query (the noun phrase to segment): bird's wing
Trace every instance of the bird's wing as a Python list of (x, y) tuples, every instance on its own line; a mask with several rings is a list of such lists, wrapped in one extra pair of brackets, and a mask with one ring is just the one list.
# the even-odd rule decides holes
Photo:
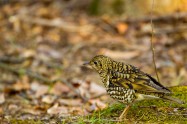
[(147, 92), (164, 93), (171, 93), (171, 91), (170, 90), (166, 88), (162, 85), (155, 79), (149, 75), (141, 71), (137, 68), (131, 65), (128, 65), (128, 71), (121, 72), (113, 71), (112, 73), (113, 75), (110, 80), (111, 80), (112, 83), (116, 85), (122, 86), (126, 88), (130, 88), (136, 90), (138, 93), (138, 91), (143, 92)]

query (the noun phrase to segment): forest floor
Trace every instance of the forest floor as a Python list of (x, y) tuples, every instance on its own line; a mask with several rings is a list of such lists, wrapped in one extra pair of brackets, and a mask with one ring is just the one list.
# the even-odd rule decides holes
[[(102, 54), (110, 57), (115, 60), (120, 61), (134, 65), (155, 77), (155, 73), (152, 58), (152, 53), (150, 47), (150, 42), (152, 30), (150, 23), (150, 15), (140, 18), (126, 18), (118, 16), (112, 17), (108, 15), (94, 16), (89, 15), (83, 10), (72, 9), (68, 6), (61, 6), (64, 1), (46, 2), (12, 2), (0, 6), (0, 74), (0, 120), (2, 124), (11, 123), (93, 123), (116, 123), (117, 118), (120, 114), (125, 106), (113, 100), (107, 95), (99, 77), (95, 72), (84, 67), (82, 64), (98, 54)], [(153, 16), (154, 32), (153, 42), (155, 50), (155, 58), (158, 71), (161, 82), (164, 86), (170, 87), (175, 86), (183, 86), (179, 88), (171, 88), (174, 92), (174, 96), (182, 99), (187, 102), (187, 88), (183, 85), (187, 85), (187, 13), (173, 13), (173, 14), (162, 16), (157, 15)], [(159, 101), (159, 104), (154, 101), (143, 101), (132, 107), (128, 116), (130, 118), (129, 123), (134, 122), (143, 122), (152, 123), (150, 122), (161, 123), (179, 117), (176, 123), (185, 123), (187, 120), (187, 104), (181, 105), (171, 104), (168, 102)], [(154, 118), (145, 118), (150, 116)]]

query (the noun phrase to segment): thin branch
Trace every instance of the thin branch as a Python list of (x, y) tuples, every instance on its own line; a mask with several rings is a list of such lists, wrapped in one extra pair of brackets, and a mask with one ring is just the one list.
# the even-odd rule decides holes
[[(155, 72), (157, 77), (158, 82), (160, 82), (159, 77), (157, 71), (157, 69), (155, 61), (155, 55), (153, 43), (154, 31), (154, 27), (153, 23), (152, 18), (151, 19), (151, 29), (152, 31), (151, 38), (150, 42), (151, 40), (151, 47), (152, 53), (152, 57), (154, 65)], [(152, 6), (151, 10), (152, 8), (151, 13), (151, 17), (153, 16), (154, 1), (154, 0), (152, 2)]]

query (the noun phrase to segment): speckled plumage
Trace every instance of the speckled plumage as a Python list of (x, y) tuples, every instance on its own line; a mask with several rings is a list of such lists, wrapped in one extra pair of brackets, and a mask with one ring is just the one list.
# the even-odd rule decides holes
[(122, 87), (109, 87), (106, 89), (108, 94), (114, 99), (118, 100), (120, 102), (127, 104), (132, 103), (135, 98), (136, 98), (134, 90), (130, 89), (125, 89)]
[[(94, 57), (91, 61), (87, 63), (89, 65), (95, 70), (99, 73), (100, 76), (108, 94), (113, 98), (119, 101), (128, 105), (129, 105), (134, 102), (137, 101), (145, 99), (160, 98), (180, 103), (182, 103), (182, 101), (173, 98), (168, 95), (171, 95), (171, 91), (162, 85), (158, 82), (152, 77), (146, 73), (143, 72), (139, 69), (134, 66), (120, 62), (115, 61), (110, 58), (106, 56), (100, 55)], [(122, 112), (125, 113), (127, 112)]]

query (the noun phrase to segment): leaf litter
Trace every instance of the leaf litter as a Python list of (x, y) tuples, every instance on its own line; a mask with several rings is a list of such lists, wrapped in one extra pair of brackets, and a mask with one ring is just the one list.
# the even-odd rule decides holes
[[(52, 122), (57, 118), (62, 121), (66, 116), (88, 115), (96, 111), (106, 108), (111, 102), (110, 98), (106, 93), (104, 88), (97, 74), (93, 71), (82, 67), (82, 63), (89, 60), (97, 54), (103, 54), (111, 57), (114, 59), (135, 65), (146, 72), (154, 75), (154, 71), (152, 61), (152, 55), (150, 51), (150, 25), (147, 21), (140, 20), (136, 23), (122, 22), (116, 21), (117, 19), (104, 16), (93, 17), (84, 13), (81, 14), (75, 11), (70, 11), (65, 7), (58, 6), (67, 3), (63, 1), (52, 1), (44, 2), (40, 1), (33, 4), (25, 2), (11, 2), (1, 6), (0, 11), (3, 13), (0, 16), (0, 30), (1, 34), (0, 39), (0, 69), (0, 120), (6, 121), (12, 118), (23, 119), (34, 119)], [(187, 34), (185, 28), (180, 28), (187, 23), (185, 18), (172, 23), (172, 22), (155, 21), (155, 35), (154, 42), (156, 57), (156, 62), (161, 79), (164, 85), (168, 86), (183, 85), (187, 85), (187, 59), (186, 55), (187, 51), (186, 47)], [(172, 32), (176, 29), (176, 22), (178, 25), (176, 32)], [(65, 11), (70, 13), (66, 16)], [(6, 61), (2, 58), (7, 58)]]

